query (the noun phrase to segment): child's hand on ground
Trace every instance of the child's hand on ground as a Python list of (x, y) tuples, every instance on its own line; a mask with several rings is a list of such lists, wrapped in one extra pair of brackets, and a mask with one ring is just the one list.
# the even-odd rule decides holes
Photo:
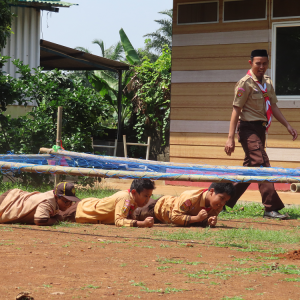
[(208, 218), (208, 225), (212, 227), (215, 227), (217, 223), (217, 217), (215, 216), (211, 216), (213, 217)]
[(198, 213), (197, 218), (198, 216), (198, 222), (200, 222), (207, 218), (208, 214), (207, 216), (207, 211), (204, 209), (203, 209)]
[(149, 228), (153, 226), (154, 225), (154, 221), (153, 217), (148, 217), (143, 221), (144, 223), (144, 227), (149, 227)]

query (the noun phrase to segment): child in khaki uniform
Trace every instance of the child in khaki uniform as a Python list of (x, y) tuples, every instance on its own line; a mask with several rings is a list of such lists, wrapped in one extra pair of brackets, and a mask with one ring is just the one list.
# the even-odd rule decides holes
[(36, 192), (28, 192), (18, 189), (13, 189), (6, 192), (0, 196), (0, 223), (10, 223), (35, 224), (41, 226), (50, 226), (62, 220), (58, 213), (60, 211), (58, 210), (65, 211), (71, 206), (72, 202), (77, 202), (81, 200), (75, 196), (75, 189), (73, 183), (61, 182), (55, 188), (55, 189), (44, 193)]
[(136, 209), (133, 214), (133, 219), (141, 221), (150, 216), (154, 217), (155, 222), (158, 223), (174, 224), (180, 226), (189, 226), (194, 223), (201, 226), (208, 226), (206, 225), (215, 226), (217, 223), (217, 217), (226, 203), (234, 194), (234, 188), (232, 183), (212, 183), (208, 189), (190, 190), (184, 192), (178, 197), (166, 195), (156, 200), (151, 199), (146, 206)]
[(61, 214), (64, 220), (80, 223), (107, 224), (114, 224), (118, 227), (124, 226), (133, 227), (152, 227), (154, 222), (153, 217), (148, 217), (141, 221), (133, 220), (131, 216), (133, 211), (138, 207), (146, 205), (150, 198), (155, 187), (154, 182), (148, 179), (135, 179), (132, 183), (130, 189), (118, 192), (111, 196), (102, 199), (94, 198), (87, 198), (74, 205), (68, 210)]

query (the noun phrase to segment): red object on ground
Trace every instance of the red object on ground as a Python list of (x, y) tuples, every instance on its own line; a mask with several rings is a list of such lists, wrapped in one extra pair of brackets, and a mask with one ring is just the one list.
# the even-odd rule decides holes
[[(168, 185), (183, 186), (187, 186), (204, 187), (209, 187), (211, 183), (212, 182), (197, 182), (179, 181), (165, 181), (165, 184)], [(275, 189), (278, 191), (289, 191), (290, 189), (290, 184), (286, 183), (275, 183)], [(248, 190), (258, 190), (258, 184), (256, 183), (251, 183), (249, 187), (248, 186)]]

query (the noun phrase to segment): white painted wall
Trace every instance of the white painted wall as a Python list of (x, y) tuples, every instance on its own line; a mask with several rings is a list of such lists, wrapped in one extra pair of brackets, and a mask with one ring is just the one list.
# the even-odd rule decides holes
[(14, 20), (12, 26), (12, 31), (14, 32), (8, 40), (5, 48), (0, 52), (4, 56), (10, 56), (11, 58), (8, 63), (1, 69), (13, 77), (18, 77), (15, 66), (10, 62), (14, 59), (18, 59), (23, 60), (24, 64), (28, 64), (30, 68), (37, 68), (40, 64), (40, 10), (34, 8), (18, 7), (14, 7), (16, 6), (10, 8), (18, 16)]

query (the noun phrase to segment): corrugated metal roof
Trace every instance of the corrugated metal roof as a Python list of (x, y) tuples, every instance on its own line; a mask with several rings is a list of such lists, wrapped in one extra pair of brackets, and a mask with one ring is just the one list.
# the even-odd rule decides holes
[(108, 70), (113, 71), (124, 70), (128, 70), (130, 66), (127, 64), (121, 62), (108, 59), (64, 46), (47, 41), (43, 40), (40, 40), (40, 66), (44, 68), (44, 70), (52, 70), (56, 68), (64, 70)]
[(57, 7), (68, 7), (74, 5), (79, 5), (77, 4), (71, 3), (58, 0), (19, 0), (19, 4), (26, 3), (43, 5), (44, 4), (48, 6), (49, 4), (54, 6)]

